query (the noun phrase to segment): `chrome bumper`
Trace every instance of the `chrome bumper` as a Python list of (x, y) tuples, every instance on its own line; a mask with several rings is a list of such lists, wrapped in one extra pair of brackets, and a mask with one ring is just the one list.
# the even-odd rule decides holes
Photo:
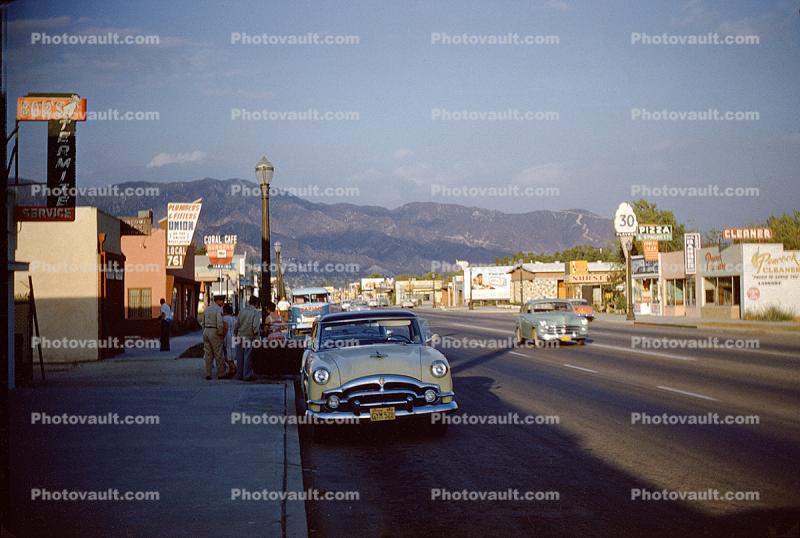
[[(370, 421), (370, 416), (369, 409), (357, 413), (349, 411), (344, 412), (326, 411), (315, 412), (307, 409), (305, 415), (318, 420), (337, 421)], [(395, 408), (395, 417), (422, 416), (436, 413), (451, 412), (457, 410), (458, 406), (454, 400), (446, 404), (435, 404), (415, 407), (412, 411), (398, 407)]]
[[(324, 391), (319, 399), (308, 399), (306, 404), (320, 407), (319, 412), (307, 408), (306, 415), (321, 419), (370, 420), (370, 409), (394, 407), (396, 417), (401, 417), (454, 411), (459, 408), (454, 399), (455, 395), (453, 391), (443, 391), (438, 384), (424, 382), (412, 377), (389, 374), (385, 375), (372, 375), (352, 380), (337, 388)], [(327, 406), (328, 397), (336, 395), (340, 401), (340, 406), (334, 409)], [(437, 399), (430, 403), (425, 400), (424, 393), (428, 390), (436, 391)], [(305, 375), (304, 382), (308, 382)], [(443, 402), (447, 398), (450, 402)]]

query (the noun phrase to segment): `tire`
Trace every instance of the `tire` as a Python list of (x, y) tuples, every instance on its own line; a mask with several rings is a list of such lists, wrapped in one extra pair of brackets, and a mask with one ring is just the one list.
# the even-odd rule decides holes
[(578, 339), (577, 342), (579, 346), (585, 346), (586, 342), (586, 340), (584, 339)]
[(526, 339), (522, 337), (521, 330), (521, 329), (518, 325), (515, 329), (515, 337), (517, 345), (521, 345), (525, 343)]
[(532, 326), (531, 330), (530, 341), (532, 342), (534, 350), (536, 348), (543, 347), (542, 342), (537, 336), (536, 328)]

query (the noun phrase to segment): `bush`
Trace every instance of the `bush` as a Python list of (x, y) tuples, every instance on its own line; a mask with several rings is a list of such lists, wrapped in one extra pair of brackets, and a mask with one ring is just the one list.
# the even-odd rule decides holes
[(794, 312), (790, 309), (779, 306), (769, 306), (760, 310), (749, 310), (745, 312), (744, 320), (761, 321), (792, 321), (795, 317)]

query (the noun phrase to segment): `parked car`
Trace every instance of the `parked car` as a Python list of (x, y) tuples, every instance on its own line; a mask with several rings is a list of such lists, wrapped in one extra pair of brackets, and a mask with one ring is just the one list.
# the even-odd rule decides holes
[(583, 316), (591, 322), (594, 318), (594, 313), (593, 306), (588, 300), (584, 299), (569, 299), (570, 303), (572, 304), (574, 309), (577, 314)]
[(372, 308), (374, 308), (378, 307), (378, 300), (376, 299), (370, 299), (367, 303), (368, 306)]
[(415, 306), (415, 302), (410, 299), (406, 299), (401, 302), (401, 307), (404, 308), (414, 308)]
[[(400, 310), (381, 310), (376, 311), (329, 314), (314, 324), (309, 344), (302, 357), (301, 384), (307, 407), (306, 415), (325, 421), (340, 420), (372, 422), (402, 420), (417, 416), (429, 417), (435, 413), (448, 413), (457, 409), (449, 363), (444, 355), (429, 344), (434, 337), (427, 334), (423, 324), (414, 313)], [(431, 421), (430, 428), (437, 433), (445, 433), (447, 422)], [(314, 434), (318, 439), (321, 424), (314, 424)]]
[(577, 314), (571, 302), (564, 299), (544, 299), (529, 301), (522, 306), (516, 321), (515, 332), (516, 341), (520, 344), (529, 341), (539, 347), (544, 342), (576, 342), (582, 346), (588, 336), (588, 320), (583, 316)]
[(348, 311), (350, 307), (351, 303), (351, 301), (349, 300), (345, 300), (341, 302), (341, 305), (342, 311)]

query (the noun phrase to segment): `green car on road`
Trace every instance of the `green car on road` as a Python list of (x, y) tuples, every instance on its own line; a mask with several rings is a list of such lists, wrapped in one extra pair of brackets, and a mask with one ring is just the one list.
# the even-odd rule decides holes
[(542, 299), (529, 301), (522, 305), (515, 327), (515, 336), (518, 344), (529, 342), (538, 347), (548, 343), (575, 342), (582, 346), (588, 336), (588, 320), (576, 313), (573, 306), (569, 301), (561, 299)]

